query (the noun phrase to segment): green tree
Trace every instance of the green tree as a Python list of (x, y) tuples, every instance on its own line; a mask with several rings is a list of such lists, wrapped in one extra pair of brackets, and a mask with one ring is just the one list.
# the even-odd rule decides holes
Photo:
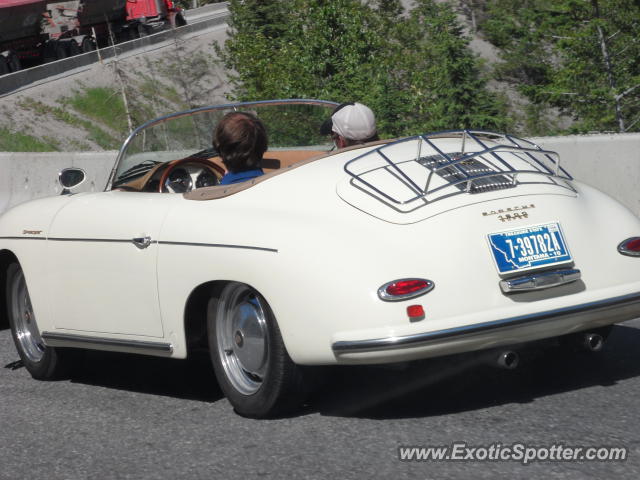
[(394, 36), (396, 41), (391, 44), (391, 55), (387, 58), (388, 70), (394, 81), (394, 85), (402, 94), (401, 118), (419, 130), (435, 130), (472, 127), (503, 130), (507, 125), (504, 115), (504, 107), (495, 94), (488, 91), (477, 61), (468, 47), (469, 40), (465, 37), (453, 11), (449, 5), (437, 3), (431, 0), (418, 0), (408, 18), (398, 25)]
[[(450, 7), (430, 0), (420, 0), (409, 16), (398, 16), (403, 10), (398, 0), (377, 0), (368, 4), (355, 0), (291, 0), (251, 1), (231, 0), (230, 38), (218, 53), (228, 70), (237, 72), (232, 78), (234, 96), (239, 100), (275, 98), (316, 97), (342, 101), (357, 100), (367, 104), (376, 112), (380, 132), (384, 137), (418, 133), (426, 130), (468, 127), (502, 129), (506, 126), (500, 103), (487, 90), (476, 61)], [(260, 5), (261, 10), (254, 9), (251, 4)]]
[(490, 18), (481, 26), (492, 42), (502, 49), (503, 62), (498, 71), (501, 78), (514, 82), (522, 93), (536, 104), (557, 107), (574, 118), (573, 131), (613, 130), (621, 132), (640, 130), (640, 3), (633, 0), (524, 0), (516, 4), (509, 0), (490, 0), (488, 7)]

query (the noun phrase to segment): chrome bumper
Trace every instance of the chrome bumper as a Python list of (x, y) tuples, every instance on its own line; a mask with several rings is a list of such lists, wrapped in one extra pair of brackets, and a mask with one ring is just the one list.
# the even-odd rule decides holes
[(425, 346), (478, 335), (515, 329), (533, 324), (543, 324), (548, 321), (555, 327), (550, 329), (550, 337), (576, 331), (572, 324), (561, 327), (567, 330), (559, 333), (557, 323), (561, 321), (570, 321), (575, 318), (577, 324), (584, 324), (586, 329), (629, 320), (640, 316), (640, 292), (631, 294), (584, 304), (537, 313), (447, 329), (404, 336), (348, 341), (338, 341), (332, 344), (332, 350), (336, 356), (345, 354), (407, 349)]

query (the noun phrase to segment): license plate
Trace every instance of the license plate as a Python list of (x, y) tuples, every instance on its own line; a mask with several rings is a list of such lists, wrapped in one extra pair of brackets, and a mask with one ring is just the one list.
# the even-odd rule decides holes
[(489, 234), (488, 239), (499, 273), (507, 273), (531, 269), (563, 263), (567, 263), (573, 261), (558, 223), (550, 223), (541, 225), (525, 227), (497, 233)]

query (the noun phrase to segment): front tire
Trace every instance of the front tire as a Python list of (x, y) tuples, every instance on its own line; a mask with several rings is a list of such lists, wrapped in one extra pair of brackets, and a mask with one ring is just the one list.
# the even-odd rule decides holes
[(221, 388), (239, 415), (257, 418), (278, 416), (296, 407), (301, 403), (304, 393), (302, 374), (300, 367), (293, 363), (286, 350), (275, 318), (267, 302), (256, 290), (242, 283), (229, 283), (221, 290), (213, 294), (208, 304), (207, 320), (209, 349), (216, 377)]
[(66, 376), (68, 363), (64, 357), (64, 351), (46, 346), (40, 334), (28, 291), (24, 274), (20, 266), (15, 263), (10, 265), (7, 271), (6, 293), (8, 317), (13, 339), (17, 350), (22, 362), (33, 378), (41, 380), (50, 380), (57, 379)]

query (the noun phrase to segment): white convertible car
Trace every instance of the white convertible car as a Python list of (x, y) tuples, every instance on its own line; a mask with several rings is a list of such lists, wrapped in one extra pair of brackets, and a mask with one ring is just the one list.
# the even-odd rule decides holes
[[(62, 375), (75, 349), (97, 349), (184, 358), (200, 348), (209, 350), (219, 385), (239, 414), (257, 417), (276, 415), (300, 403), (308, 366), (340, 364), (380, 364), (490, 349), (505, 368), (517, 364), (519, 345), (540, 339), (564, 337), (591, 350), (599, 350), (611, 324), (640, 316), (640, 220), (605, 194), (578, 182), (563, 169), (556, 154), (509, 135), (467, 130), (435, 133), (335, 150), (318, 129), (337, 104), (323, 101), (284, 100), (202, 108), (157, 119), (137, 129), (124, 143), (104, 192), (62, 195), (21, 204), (0, 217), (0, 285), (7, 285), (0, 312), (6, 312), (19, 355), (33, 377), (44, 380)], [(229, 110), (253, 111), (267, 126), (270, 146), (263, 161), (266, 175), (240, 184), (220, 186), (221, 163), (211, 145), (211, 128)], [(70, 190), (84, 178), (81, 170), (63, 170), (60, 182)]]

